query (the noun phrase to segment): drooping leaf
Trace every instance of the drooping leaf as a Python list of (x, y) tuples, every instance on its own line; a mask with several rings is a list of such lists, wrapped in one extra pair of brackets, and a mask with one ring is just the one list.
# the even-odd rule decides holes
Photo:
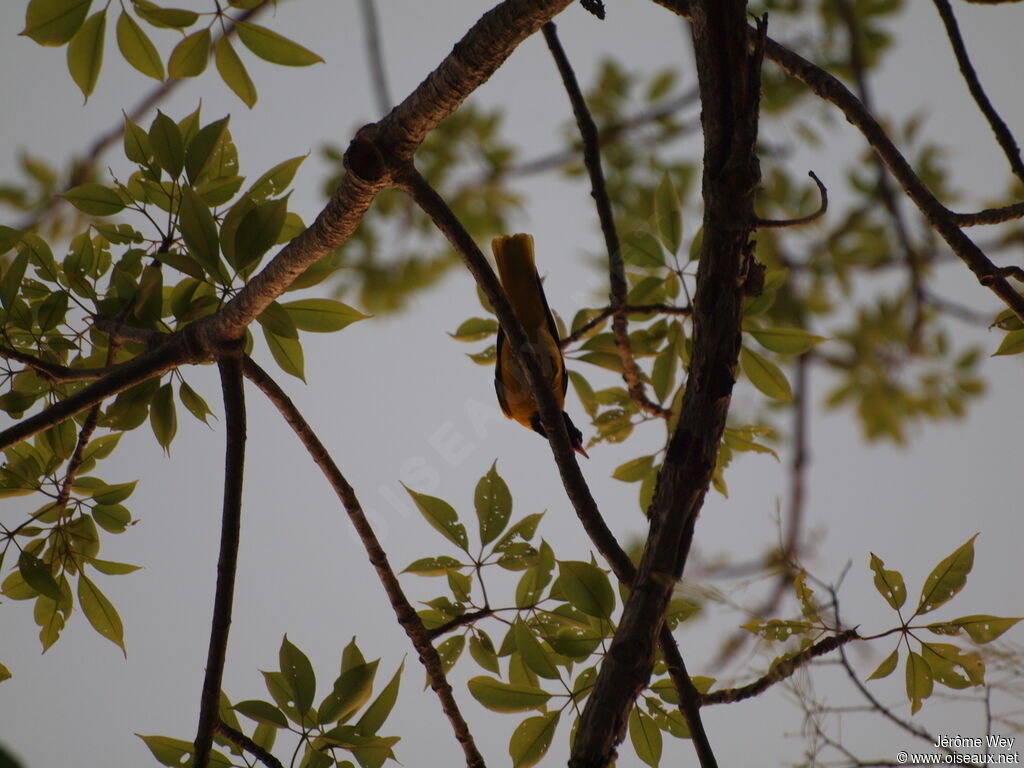
[(263, 723), (275, 728), (287, 728), (287, 720), (283, 713), (274, 705), (260, 700), (247, 700), (235, 704), (232, 708), (241, 714), (259, 723)]
[(279, 652), (280, 669), (282, 676), (293, 696), (296, 708), (301, 715), (308, 712), (314, 699), (316, 688), (316, 681), (312, 666), (308, 658), (298, 647), (291, 643), (285, 634)]
[(447, 539), (464, 551), (468, 551), (468, 538), (465, 527), (458, 519), (458, 515), (451, 505), (439, 498), (416, 492), (403, 485), (420, 512), (430, 525)]
[(258, 97), (257, 90), (243, 63), (232, 46), (228, 37), (223, 36), (215, 43), (215, 65), (224, 83), (251, 109), (257, 101)]
[(176, 122), (163, 113), (158, 111), (157, 117), (153, 120), (148, 134), (155, 161), (173, 178), (177, 178), (183, 169), (185, 156), (184, 141), (181, 131)]
[(304, 381), (304, 356), (301, 344), (298, 339), (279, 336), (264, 327), (263, 331), (265, 339), (275, 361), (282, 370)]
[(509, 752), (512, 759), (514, 768), (530, 768), (538, 763), (543, 759), (551, 744), (560, 719), (560, 710), (542, 715), (527, 718), (514, 731), (510, 741)]
[(896, 669), (899, 659), (899, 649), (897, 648), (884, 660), (879, 665), (873, 673), (867, 678), (868, 680), (885, 678)]
[(681, 246), (683, 231), (681, 204), (677, 191), (667, 171), (663, 176), (655, 192), (654, 205), (658, 234), (661, 242), (671, 254), (678, 254)]
[(933, 690), (933, 679), (932, 672), (926, 660), (919, 654), (912, 651), (909, 655), (906, 667), (906, 687), (908, 699), (911, 703), (911, 713), (913, 714), (920, 710), (923, 700), (929, 697)]
[(168, 62), (168, 76), (173, 79), (199, 76), (205, 69), (209, 59), (211, 37), (209, 28), (204, 28), (185, 37), (177, 44), (172, 52)]
[(114, 606), (91, 580), (80, 572), (78, 583), (78, 598), (83, 612), (95, 630), (100, 634), (121, 648), (122, 652), (126, 655), (123, 632), (123, 624)]
[(20, 34), (29, 37), (40, 45), (49, 46), (60, 46), (70, 41), (86, 19), (92, 0), (30, 0), (26, 10), (26, 25)]
[(70, 74), (87, 100), (92, 93), (99, 77), (103, 59), (105, 32), (106, 7), (86, 20), (72, 38), (68, 46), (67, 61)]
[(644, 763), (655, 768), (659, 765), (663, 746), (661, 732), (652, 718), (635, 705), (629, 716), (629, 731), (631, 743), (637, 755)]
[(615, 606), (615, 595), (607, 574), (601, 569), (591, 563), (582, 561), (559, 561), (559, 584), (564, 594), (571, 604), (588, 615), (604, 619), (610, 618)]
[(746, 347), (741, 347), (740, 360), (743, 369), (752, 384), (763, 393), (771, 398), (788, 402), (792, 400), (792, 393), (789, 383), (781, 369), (773, 362)]
[(126, 12), (122, 12), (118, 20), (116, 29), (118, 45), (122, 55), (129, 64), (144, 75), (162, 81), (166, 78), (163, 62), (158, 51), (141, 26)]
[(894, 610), (899, 610), (905, 602), (907, 594), (903, 576), (899, 571), (884, 569), (884, 564), (882, 560), (872, 553), (870, 562), (874, 575), (874, 584), (877, 590), (886, 600)]

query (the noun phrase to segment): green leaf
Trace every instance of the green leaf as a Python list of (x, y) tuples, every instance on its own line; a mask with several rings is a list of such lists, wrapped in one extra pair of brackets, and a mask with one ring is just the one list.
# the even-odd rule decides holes
[(156, 162), (175, 179), (180, 175), (184, 165), (185, 154), (182, 134), (176, 122), (163, 113), (158, 111), (157, 117), (153, 120), (149, 132), (150, 145)]
[(142, 0), (132, 0), (137, 14), (154, 26), (162, 28), (185, 29), (199, 20), (199, 14), (189, 10), (169, 8), (163, 8)]
[(141, 26), (126, 12), (122, 12), (117, 22), (116, 33), (119, 48), (124, 58), (130, 65), (143, 74), (160, 81), (165, 80), (165, 72), (163, 62), (158, 51)]
[(183, 186), (179, 213), (179, 225), (183, 239), (191, 252), (211, 276), (218, 276), (222, 270), (219, 257), (220, 253), (216, 222), (208, 206), (191, 187)]
[(259, 57), (276, 64), (288, 66), (305, 66), (324, 62), (321, 57), (298, 44), (264, 27), (249, 22), (237, 21), (236, 26), (237, 34), (242, 43)]
[(454, 333), (450, 333), (449, 336), (458, 341), (465, 342), (474, 342), (481, 341), (494, 335), (497, 333), (499, 326), (496, 320), (489, 318), (469, 318), (460, 324)]
[(243, 63), (232, 46), (228, 37), (224, 36), (215, 43), (215, 63), (217, 70), (225, 84), (251, 109), (257, 101), (258, 97), (257, 90)]
[(920, 654), (911, 651), (906, 666), (906, 687), (908, 699), (911, 703), (911, 714), (916, 713), (922, 707), (922, 701), (931, 695), (933, 688), (933, 678), (931, 669), (925, 659)]
[[(154, 756), (162, 765), (179, 768), (191, 762), (191, 758), (194, 748), (193, 743), (178, 739), (155, 735), (144, 735), (136, 733), (136, 735), (144, 741)], [(211, 750), (209, 765), (221, 768), (230, 768), (233, 764), (231, 760), (216, 750)]]
[(892, 673), (896, 668), (899, 660), (899, 649), (897, 648), (885, 659), (867, 679), (869, 680), (876, 679), (881, 679), (886, 677)]
[(371, 317), (339, 301), (328, 299), (305, 299), (285, 303), (282, 305), (298, 329), (313, 332), (333, 332), (338, 331), (355, 322)]
[(127, 158), (133, 162), (143, 165), (147, 164), (152, 156), (152, 151), (148, 134), (139, 126), (132, 121), (125, 112), (124, 117), (124, 149)]
[(682, 242), (683, 228), (680, 198), (668, 173), (665, 172), (655, 192), (654, 199), (654, 206), (658, 232), (661, 242), (671, 254), (678, 254)]
[(290, 642), (285, 633), (279, 652), (280, 670), (284, 680), (291, 692), (298, 712), (303, 715), (309, 711), (315, 695), (316, 685), (315, 676), (311, 663), (304, 653), (296, 646)]
[(120, 618), (113, 605), (91, 580), (80, 571), (77, 590), (79, 602), (83, 612), (90, 623), (97, 632), (118, 646), (126, 656), (123, 634), (123, 626)]
[(27, 549), (22, 549), (18, 561), (18, 570), (25, 583), (39, 593), (59, 603), (63, 600), (62, 594), (59, 586), (53, 575), (51, 565), (44, 562), (30, 553)]
[(0, 683), (11, 678), (12, 674), (8, 668), (4, 664), (0, 663)]
[(93, 508), (92, 514), (95, 521), (105, 530), (112, 533), (118, 533), (123, 532), (131, 521), (131, 516), (129, 511), (121, 505), (117, 504), (111, 505), (98, 505)]
[(108, 575), (125, 575), (140, 570), (141, 566), (125, 563), (103, 560), (94, 557), (89, 559), (88, 563), (101, 573)]
[(169, 448), (177, 429), (177, 422), (173, 396), (173, 387), (169, 381), (159, 389), (152, 402), (150, 412), (151, 425), (158, 442), (165, 452), (169, 454)]
[(136, 487), (137, 481), (104, 486), (102, 490), (97, 490), (93, 495), (93, 499), (97, 504), (106, 505), (117, 504), (129, 497)]
[(664, 251), (656, 238), (648, 232), (638, 230), (630, 233), (623, 239), (622, 248), (624, 262), (644, 268), (656, 268), (665, 266)]
[(1002, 340), (999, 346), (992, 356), (1012, 355), (1024, 352), (1024, 329), (1010, 330)]
[(509, 751), (513, 761), (514, 768), (530, 768), (540, 762), (548, 750), (551, 744), (560, 719), (560, 710), (542, 715), (528, 718), (521, 723), (515, 730), (510, 740)]
[(915, 615), (927, 613), (944, 604), (954, 597), (966, 584), (967, 576), (973, 567), (974, 555), (974, 542), (978, 534), (974, 534), (971, 538), (938, 564), (928, 576), (923, 587), (919, 605)]
[(792, 401), (792, 394), (790, 386), (785, 376), (779, 367), (771, 361), (746, 347), (741, 347), (740, 360), (742, 367), (752, 384), (763, 393), (771, 398), (787, 402)]
[(356, 731), (365, 736), (374, 735), (383, 725), (393, 708), (397, 700), (404, 664), (404, 660), (389, 682), (355, 724)]
[(469, 644), (469, 650), (472, 657), (481, 667), (495, 674), (500, 674), (500, 667), (497, 655), (490, 637), (483, 630), (478, 630), (478, 632), (470, 637)]
[(179, 397), (183, 405), (198, 419), (204, 423), (209, 424), (206, 417), (213, 413), (204, 399), (197, 393), (184, 381), (182, 381), (179, 390)]
[(257, 203), (269, 198), (276, 197), (285, 193), (292, 181), (299, 167), (308, 155), (302, 155), (285, 160), (271, 168), (255, 181), (248, 190), (247, 196)]
[(477, 701), (489, 710), (501, 713), (520, 712), (543, 708), (551, 697), (549, 693), (537, 687), (509, 684), (488, 676), (478, 676), (470, 679), (467, 684), (470, 692)]
[(951, 623), (966, 631), (973, 641), (980, 644), (984, 644), (996, 639), (1019, 622), (1022, 618), (1010, 617), (1005, 618), (988, 615), (971, 615), (952, 620)]
[(226, 135), (230, 116), (227, 116), (204, 127), (189, 141), (185, 156), (185, 169), (188, 180), (193, 184), (202, 175), (207, 168)]
[(275, 705), (259, 700), (247, 700), (238, 703), (231, 708), (258, 723), (262, 723), (277, 728), (286, 728), (288, 724), (285, 716)]
[(814, 335), (801, 328), (772, 327), (748, 331), (759, 343), (770, 351), (787, 355), (804, 353), (817, 344), (828, 340), (824, 337)]
[(26, 12), (26, 22), (25, 27), (20, 34), (28, 36), (40, 45), (47, 46), (60, 46), (70, 41), (86, 19), (92, 0), (30, 0)]
[(651, 380), (657, 400), (661, 402), (674, 390), (677, 365), (677, 357), (673, 345), (667, 348), (657, 356), (653, 365)]
[(287, 338), (276, 335), (264, 327), (263, 331), (265, 339), (275, 361), (282, 370), (304, 381), (304, 357), (302, 347), (298, 339)]
[(0, 279), (0, 302), (5, 309), (11, 309), (19, 293), (21, 285), (28, 263), (28, 253), (22, 249), (10, 263)]
[(100, 184), (88, 183), (73, 188), (60, 196), (72, 203), (75, 207), (87, 214), (98, 216), (107, 216), (115, 214), (124, 209), (124, 203), (116, 192)]
[(655, 767), (659, 765), (663, 746), (661, 732), (652, 718), (641, 710), (639, 706), (634, 706), (629, 717), (629, 729), (630, 739), (637, 756), (646, 764)]
[(612, 475), (614, 479), (629, 483), (641, 481), (649, 472), (653, 465), (654, 458), (653, 454), (648, 456), (642, 456), (628, 461), (616, 468)]
[(457, 560), (453, 558), (445, 556), (419, 558), (401, 572), (413, 573), (417, 575), (429, 577), (446, 575), (449, 570), (454, 568), (458, 568), (463, 565)]
[(92, 93), (98, 80), (103, 60), (105, 32), (106, 7), (86, 20), (70, 41), (67, 52), (67, 62), (70, 74), (87, 100)]
[(258, 261), (275, 244), (283, 226), (287, 212), (287, 199), (283, 198), (258, 204), (246, 212), (239, 223), (234, 238), (234, 262), (240, 270)]
[(334, 684), (332, 692), (326, 697), (319, 709), (319, 720), (321, 724), (338, 721), (344, 722), (367, 702), (371, 694), (376, 671), (380, 660), (375, 660), (369, 663), (359, 663), (343, 671)]
[(614, 591), (605, 572), (592, 563), (580, 561), (559, 561), (559, 584), (567, 600), (574, 606), (588, 615), (604, 619), (610, 618), (615, 606)]
[(209, 28), (204, 28), (183, 38), (175, 47), (170, 56), (168, 63), (168, 76), (173, 79), (199, 76), (205, 69), (209, 59), (211, 39)]
[(61, 290), (53, 293), (45, 299), (39, 307), (37, 315), (37, 319), (40, 330), (45, 332), (55, 328), (64, 321), (68, 309), (69, 297), (66, 291)]
[(891, 570), (885, 570), (883, 561), (872, 553), (871, 558), (871, 568), (874, 572), (874, 584), (877, 590), (895, 611), (900, 609), (905, 601), (907, 594), (903, 576), (899, 571)]
[(541, 677), (548, 679), (556, 680), (560, 678), (559, 670), (548, 653), (536, 638), (528, 625), (523, 621), (521, 617), (517, 617), (513, 625), (513, 630), (517, 651), (528, 668)]
[(448, 503), (441, 499), (414, 491), (403, 484), (407, 492), (413, 500), (421, 514), (431, 526), (451, 542), (463, 550), (468, 552), (468, 537), (464, 525), (459, 522), (457, 513)]
[(486, 546), (503, 532), (509, 521), (512, 509), (512, 497), (507, 485), (497, 472), (495, 460), (487, 474), (480, 479), (475, 490), (474, 502), (479, 524), (481, 544)]

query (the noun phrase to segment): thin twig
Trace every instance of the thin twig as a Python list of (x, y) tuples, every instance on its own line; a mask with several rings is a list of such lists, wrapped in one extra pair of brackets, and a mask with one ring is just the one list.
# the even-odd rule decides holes
[(1002, 223), (1024, 217), (1024, 201), (1000, 207), (985, 209), (977, 212), (965, 213), (950, 213), (956, 224), (963, 227), (982, 225), (990, 225)]
[(216, 732), (240, 748), (250, 753), (268, 768), (283, 768), (282, 763), (272, 754), (256, 743), (246, 735), (219, 720), (216, 725)]
[(475, 623), (477, 621), (494, 615), (495, 611), (486, 607), (481, 609), (464, 613), (432, 629), (426, 630), (429, 638), (433, 639), (448, 633), (460, 627)]
[(359, 0), (364, 24), (367, 53), (375, 97), (377, 101), (378, 110), (381, 115), (386, 114), (391, 108), (393, 104), (389, 90), (376, 9), (374, 0)]
[(946, 29), (947, 35), (953, 48), (961, 73), (978, 107), (987, 120), (1014, 173), (1020, 180), (1024, 182), (1024, 162), (1021, 157), (1020, 150), (1009, 128), (995, 109), (984, 90), (970, 59), (952, 8), (948, 0), (933, 0)]
[(757, 224), (758, 229), (771, 228), (786, 228), (802, 226), (815, 221), (823, 216), (828, 208), (828, 196), (827, 189), (813, 171), (809, 171), (808, 176), (813, 179), (818, 188), (820, 195), (820, 204), (818, 209), (813, 213), (803, 217), (790, 219), (765, 219), (758, 217)]
[(582, 141), (583, 160), (591, 182), (591, 195), (594, 200), (608, 256), (613, 314), (612, 331), (623, 367), (623, 377), (632, 400), (642, 411), (665, 419), (671, 416), (671, 410), (662, 407), (647, 397), (640, 370), (633, 356), (628, 333), (627, 315), (620, 309), (626, 304), (628, 290), (620, 243), (606, 186), (600, 157), (599, 136), (574, 72), (558, 36), (554, 22), (548, 22), (543, 28), (543, 34), (555, 61), (570, 100)]
[(112, 372), (115, 369), (109, 366), (102, 368), (85, 368), (77, 369), (44, 361), (30, 354), (14, 348), (4, 346), (0, 346), (0, 357), (23, 363), (43, 378), (54, 383), (64, 383), (94, 380), (102, 377)]
[(240, 344), (233, 354), (227, 353), (218, 360), (223, 395), (226, 424), (226, 454), (224, 472), (224, 492), (220, 544), (212, 621), (206, 669), (202, 690), (193, 764), (197, 768), (208, 768), (214, 733), (219, 721), (219, 711), (222, 683), (232, 611), (239, 544), (246, 434), (246, 418), (242, 372), (242, 352)]
[(349, 484), (317, 435), (290, 399), (271, 377), (250, 358), (245, 358), (243, 365), (244, 375), (260, 389), (276, 407), (306, 448), (313, 460), (322, 471), (344, 507), (353, 526), (362, 543), (395, 612), (397, 619), (415, 648), (459, 742), (462, 747), (468, 767), (483, 767), (484, 761), (456, 701), (437, 652), (431, 642), (431, 635), (406, 597), (382, 547), (364, 513), (353, 488)]
[(701, 695), (700, 700), (702, 705), (711, 705), (736, 702), (759, 695), (772, 686), (790, 677), (801, 667), (818, 657), (831, 652), (851, 641), (860, 638), (854, 628), (836, 635), (832, 635), (787, 658), (775, 662), (769, 672), (754, 682), (740, 687), (718, 690)]
[[(636, 305), (627, 304), (619, 310), (627, 314), (661, 314), (679, 316), (692, 316), (692, 307), (680, 307), (658, 303), (660, 304)], [(568, 335), (560, 340), (560, 346), (564, 349), (582, 338), (612, 315), (615, 311), (613, 307), (607, 306), (600, 310), (598, 314)]]

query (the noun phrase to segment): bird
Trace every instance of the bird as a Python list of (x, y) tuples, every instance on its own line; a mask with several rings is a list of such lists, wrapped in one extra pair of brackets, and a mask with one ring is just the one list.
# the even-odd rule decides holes
[[(557, 330), (535, 264), (533, 235), (519, 233), (493, 238), (492, 245), (502, 287), (535, 355), (544, 378), (550, 383), (559, 407), (563, 408), (568, 379)], [(533, 430), (546, 439), (547, 435), (541, 423), (538, 408), (525, 374), (508, 343), (503, 331), (499, 326), (496, 345), (495, 388), (499, 403), (506, 416)], [(573, 450), (589, 459), (584, 447), (582, 434), (563, 409), (563, 417)]]

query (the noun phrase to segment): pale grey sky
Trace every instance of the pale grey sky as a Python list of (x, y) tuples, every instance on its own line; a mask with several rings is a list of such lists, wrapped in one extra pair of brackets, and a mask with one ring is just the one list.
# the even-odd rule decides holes
[[(206, 651), (220, 520), (222, 421), (209, 430), (181, 412), (178, 437), (166, 459), (146, 426), (128, 435), (100, 475), (110, 481), (141, 480), (130, 506), (140, 523), (122, 536), (104, 536), (102, 556), (146, 566), (142, 572), (102, 582), (126, 622), (127, 661), (76, 612), (60, 641), (43, 656), (27, 603), (0, 604), (0, 658), (15, 676), (0, 686), (0, 739), (30, 767), (155, 765), (135, 732), (193, 738)], [(308, 386), (281, 374), (277, 377), (319, 433), (361, 498), (395, 567), (420, 557), (448, 551), (405, 500), (399, 482), (416, 468), (432, 470), (434, 492), (472, 518), (472, 487), (495, 459), (515, 498), (515, 516), (547, 509), (541, 530), (563, 558), (584, 558), (588, 550), (546, 449), (536, 436), (503, 419), (473, 416), (496, 411), (489, 370), (471, 365), (446, 333), (479, 311), (471, 279), (456, 271), (401, 315), (361, 322), (334, 336), (305, 335)], [(890, 614), (870, 585), (869, 549), (905, 573), (913, 595), (933, 564), (979, 530), (975, 571), (950, 617), (967, 613), (1021, 614), (1019, 545), (1024, 531), (1018, 494), (1019, 450), (1014, 436), (1022, 370), (1020, 358), (994, 358), (984, 364), (992, 392), (960, 422), (917, 429), (907, 449), (865, 445), (848, 412), (813, 414), (807, 526), (821, 535), (808, 567), (831, 579), (853, 560), (842, 594), (845, 615), (871, 630), (889, 626)], [(334, 676), (343, 646), (355, 635), (368, 658), (381, 657), (379, 685), (406, 659), (400, 702), (382, 732), (404, 736), (395, 751), (405, 766), (456, 765), (461, 756), (432, 693), (422, 691), (423, 673), (333, 495), (292, 434), (254, 390), (248, 389), (250, 412), (245, 502), (237, 597), (224, 687), (233, 700), (266, 697), (259, 670), (274, 668), (283, 633), (311, 656), (323, 692)], [(356, 3), (308, 0), (280, 4), (273, 26), (324, 56), (328, 63), (297, 71), (250, 61), (261, 99), (251, 113), (209, 72), (161, 108), (179, 118), (202, 101), (206, 120), (229, 113), (246, 175), (258, 175), (278, 159), (313, 151), (298, 177), (290, 206), (310, 222), (322, 203), (318, 149), (325, 140), (344, 145), (355, 126), (374, 118)], [(16, 149), (64, 159), (113, 122), (151, 83), (118, 60), (109, 23), (107, 59), (98, 89), (85, 107), (64, 66), (64, 54), (19, 37), (24, 3), (0, 4), (0, 98), (5, 105), (0, 178), (10, 178)], [(927, 137), (949, 146), (953, 178), (966, 210), (999, 197), (1006, 188), (1005, 162), (967, 96), (931, 3), (916, 0), (893, 28), (901, 43), (874, 84), (877, 104), (889, 116), (928, 110)], [(695, 77), (682, 25), (664, 10), (642, 0), (618, 0), (602, 24), (575, 6), (559, 19), (560, 34), (585, 84), (607, 53), (644, 72), (679, 61), (687, 84)], [(601, 247), (585, 186), (538, 177), (520, 183), (528, 201), (512, 226), (535, 234), (550, 303), (569, 318), (574, 310), (570, 297), (589, 276), (583, 256)], [(728, 472), (731, 498), (710, 494), (698, 525), (696, 546), (703, 555), (742, 559), (761, 553), (774, 541), (776, 504), (785, 503), (787, 455), (780, 464), (765, 456), (741, 456)], [(569, 109), (542, 39), (528, 40), (474, 99), (506, 108), (508, 133), (532, 155), (557, 147)], [(490, 3), (438, 0), (429, 5), (384, 0), (378, 3), (392, 92), (404, 98)], [(706, 722), (721, 765), (779, 765), (802, 755), (801, 716), (780, 687), (752, 702), (706, 710)], [(1024, 104), (1020, 99), (1022, 7), (983, 8), (961, 3), (956, 6), (976, 67), (1011, 129), (1024, 136)], [(599, 447), (583, 468), (610, 523), (624, 541), (641, 535), (634, 486), (608, 479), (615, 466), (659, 444), (658, 426), (620, 447)], [(507, 739), (519, 719), (494, 715), (477, 706), (464, 687), (470, 664), (462, 661), (452, 680), (490, 765), (507, 765)], [(821, 151), (797, 151), (796, 172), (813, 168), (834, 191), (842, 185), (837, 170), (864, 151), (840, 117)], [(736, 616), (715, 609), (679, 633), (691, 674), (702, 674)], [(919, 717), (936, 733), (981, 734), (981, 711), (929, 702)], [(996, 305), (959, 263), (939, 270), (939, 291), (983, 310)], [(910, 742), (898, 732), (864, 728), (852, 718), (843, 731), (848, 743), (889, 759)], [(454, 430), (474, 447), (454, 467), (434, 445)], [(186, 374), (219, 414), (219, 389), (213, 368)], [(872, 688), (905, 715), (902, 673)], [(695, 765), (690, 744), (666, 742), (665, 765)], [(892, 647), (884, 642), (854, 657), (864, 678)], [(415, 599), (434, 597), (441, 584), (407, 577), (403, 583)], [(842, 681), (826, 669), (814, 676), (833, 701), (845, 696)], [(737, 391), (736, 412), (753, 415), (761, 400), (747, 386)], [(955, 325), (955, 332), (995, 350), (999, 335)], [(728, 585), (730, 599), (755, 605), (758, 586)], [(557, 764), (567, 754), (565, 721), (546, 764)], [(776, 126), (772, 138), (799, 143), (797, 135)], [(638, 764), (627, 745), (619, 765)], [(181, 0), (179, 6), (206, 9), (203, 0)], [(785, 41), (788, 31), (781, 22), (770, 33)], [(812, 386), (820, 397), (827, 383), (817, 375)]]

